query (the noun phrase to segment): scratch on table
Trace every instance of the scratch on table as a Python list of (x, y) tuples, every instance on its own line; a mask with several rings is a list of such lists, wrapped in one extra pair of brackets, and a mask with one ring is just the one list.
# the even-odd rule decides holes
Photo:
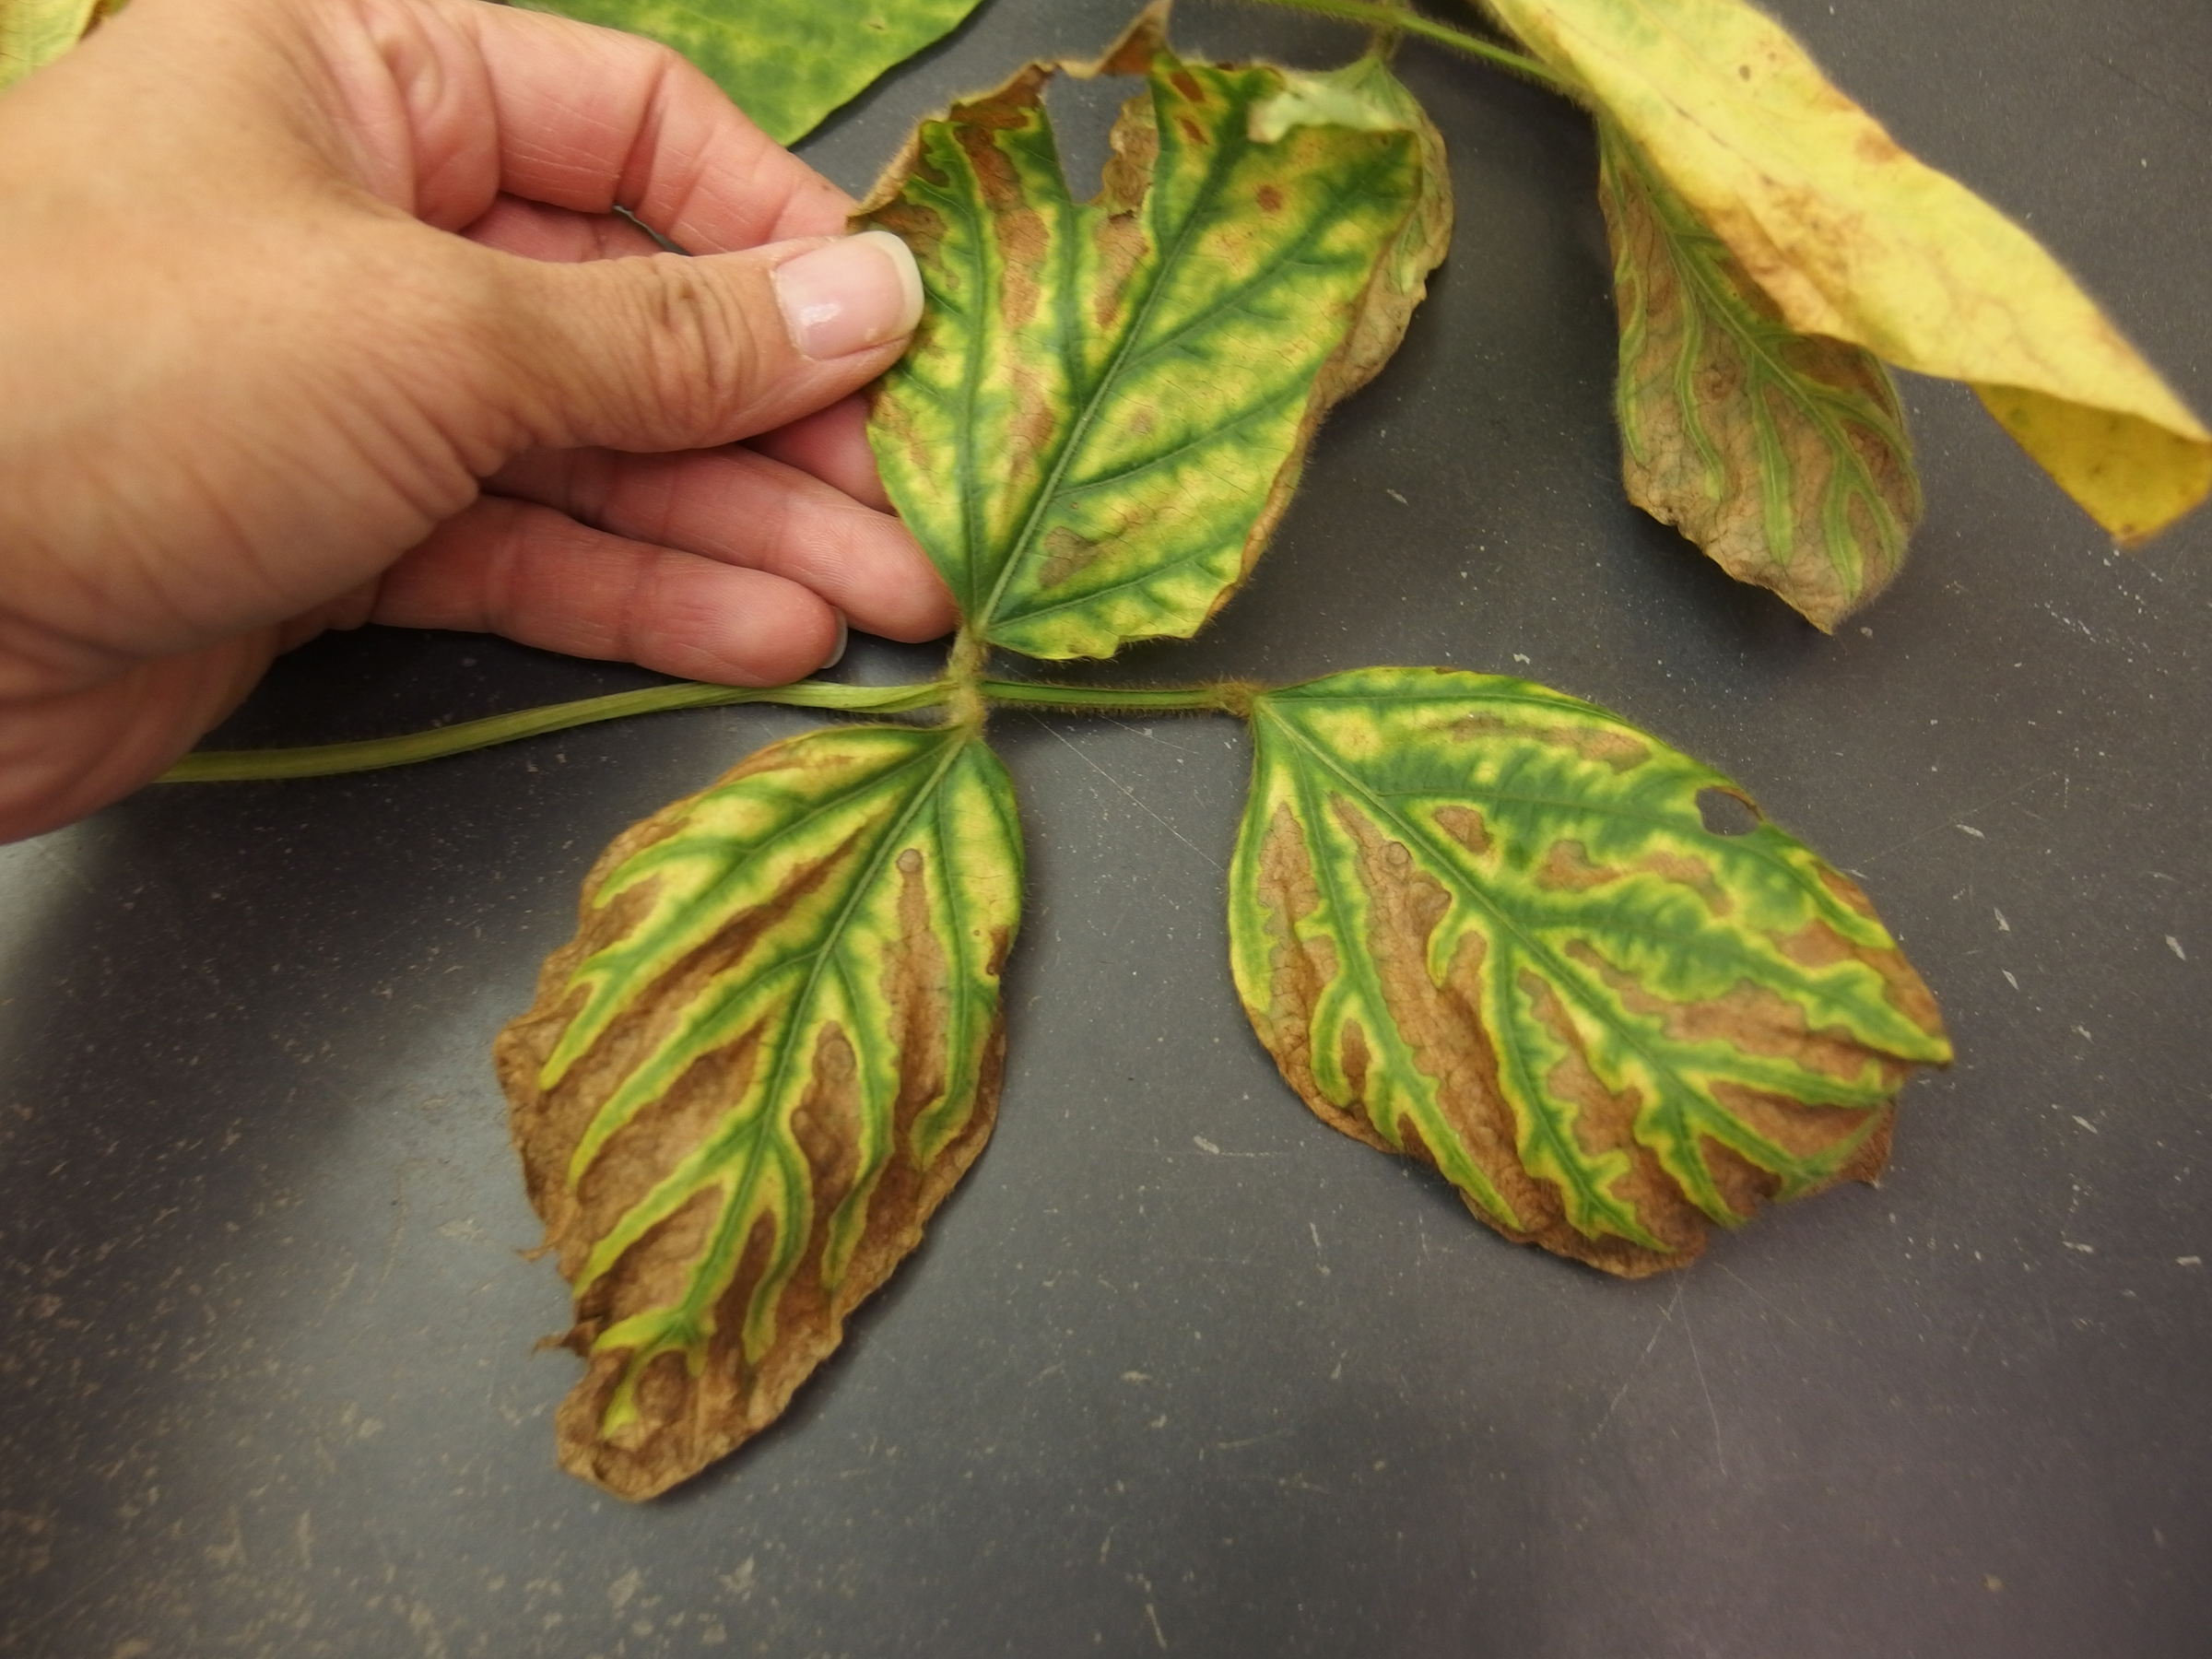
[(1601, 1435), (1626, 1393), (1656, 1345), (1667, 1324), (1672, 1320), (1675, 1309), (1681, 1300), (1683, 1286), (1677, 1281), (1674, 1299), (1662, 1311), (1661, 1318), (1645, 1347), (1618, 1389), (1591, 1437), (1594, 1441)]
[(1942, 829), (1953, 827), (1959, 820), (1974, 816), (1990, 807), (2006, 802), (2054, 776), (2062, 776), (2055, 771), (2047, 771), (2011, 789), (1959, 812), (1946, 814), (1941, 820), (1925, 830), (1858, 859), (1858, 865), (1863, 866), (1915, 844), (1939, 832)]
[(1787, 1313), (1785, 1310), (1767, 1298), (1754, 1287), (1724, 1265), (1715, 1263), (1720, 1271), (1741, 1286), (1759, 1301), (1793, 1328), (1801, 1330), (1805, 1328)]
[(1689, 1312), (1678, 1287), (1676, 1300), (1681, 1306), (1683, 1324), (1697, 1376), (1706, 1403), (1715, 1441), (1716, 1461), (1722, 1475), (1726, 1477), (1727, 1470), (1717, 1412), (1702, 1367), (1690, 1320)]
[(2110, 60), (2087, 52), (2080, 53), (2116, 77), (2147, 96), (2177, 111), (2203, 119), (2212, 115), (2212, 110), (2189, 103), (2147, 83), (2124, 70)]
[(1075, 753), (1136, 806), (1162, 826), (1171, 835), (1218, 873), (1223, 869), (1222, 865), (1201, 849), (1171, 823), (1109, 772), (1055, 726), (1039, 718), (1038, 723)]
[(1107, 716), (1107, 723), (1120, 727), (1160, 746), (1182, 754), (1191, 754), (1198, 752), (1171, 743), (1158, 736), (1150, 727), (1138, 727), (1123, 721)]

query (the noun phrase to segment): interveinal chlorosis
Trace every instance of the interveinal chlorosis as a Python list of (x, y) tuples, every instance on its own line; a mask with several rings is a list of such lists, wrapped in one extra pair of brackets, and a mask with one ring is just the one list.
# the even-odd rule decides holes
[(1736, 1226), (1761, 1206), (1882, 1168), (1894, 1096), (1914, 1065), (1947, 1063), (1951, 1052), (1932, 998), (1855, 886), (1770, 822), (1732, 836), (1705, 828), (1700, 793), (1740, 794), (1721, 775), (1593, 706), (1518, 679), (1430, 669), (1374, 668), (1259, 694), (1252, 702), (1255, 773), (1230, 877), (1231, 964), (1248, 1014), (1289, 1081), (1324, 1121), (1370, 1144), (1433, 1163), (1499, 1232), (1631, 1277), (1683, 1264), (1701, 1249), (1710, 1225)]
[(1071, 200), (1041, 96), (1053, 67), (1031, 64), (1001, 88), (924, 125), (863, 210), (866, 221), (904, 236), (918, 256), (932, 300), (911, 351), (877, 391), (871, 434), (887, 490), (959, 598), (969, 637), (1040, 658), (1107, 657), (1128, 639), (1193, 634), (1248, 571), (1282, 512), (1321, 415), (1373, 374), (1395, 347), (1449, 237), (1441, 145), (1411, 100), (1378, 63), (1350, 81), (1183, 61), (1170, 52), (1157, 10), (1086, 74), (1143, 73), (1148, 84), (1123, 110), (1099, 200)]
[(1617, 400), (1627, 490), (1632, 501), (1679, 530), (1738, 580), (1770, 588), (1824, 630), (1877, 595), (1898, 571), (1922, 505), (1902, 411), (1888, 371), (1865, 348), (1792, 329), (1728, 250), (1654, 173), (1618, 127), (1600, 118), (1601, 198), (1613, 251), (1621, 339)]
[(924, 1223), (982, 1148), (995, 1112), (1003, 1045), (998, 976), (1019, 918), (1021, 856), (1010, 782), (972, 727), (863, 725), (824, 730), (771, 747), (618, 837), (588, 877), (577, 936), (547, 961), (535, 1005), (501, 1035), (497, 1054), (530, 1194), (576, 1297), (570, 1343), (589, 1363), (556, 1422), (563, 1465), (626, 1498), (650, 1497), (724, 1454), (775, 1418), (794, 1388), (841, 1340), (844, 1317), (920, 1241)]

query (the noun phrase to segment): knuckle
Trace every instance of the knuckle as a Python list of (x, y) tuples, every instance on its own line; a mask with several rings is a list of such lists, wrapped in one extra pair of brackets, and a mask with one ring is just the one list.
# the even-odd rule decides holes
[(640, 413), (672, 420), (690, 430), (735, 428), (753, 396), (763, 352), (752, 320), (731, 284), (687, 256), (659, 253), (638, 263), (648, 267), (637, 288), (645, 348), (642, 383), (655, 408)]

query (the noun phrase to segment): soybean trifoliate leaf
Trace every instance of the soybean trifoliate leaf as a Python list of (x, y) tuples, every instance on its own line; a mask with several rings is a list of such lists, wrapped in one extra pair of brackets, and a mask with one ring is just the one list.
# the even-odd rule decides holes
[(1771, 823), (1731, 836), (1704, 827), (1700, 792), (1741, 795), (1725, 778), (1595, 707), (1520, 680), (1441, 670), (1378, 668), (1335, 676), (1254, 698), (1255, 772), (1230, 880), (1233, 975), (1253, 1024), (1290, 1082), (1324, 1121), (1371, 1145), (1433, 1163), (1477, 1217), (1504, 1234), (1631, 1277), (1685, 1263), (1700, 1253), (1711, 1224), (1737, 1225), (1761, 1205), (1878, 1171), (1887, 1154), (1893, 1098), (1914, 1065), (1947, 1063), (1951, 1052), (1932, 998), (1856, 887)]
[(4, 88), (67, 52), (105, 14), (115, 9), (121, 0), (0, 0), (0, 88)]
[(1618, 401), (1627, 491), (1632, 502), (1677, 527), (1739, 581), (1769, 587), (1824, 630), (1877, 594), (1897, 571), (1922, 505), (1901, 409), (1887, 370), (1865, 348), (1792, 330), (1724, 244), (1650, 169), (1631, 142), (1600, 118), (1601, 197), (1612, 245), (1621, 337)]
[(1970, 382), (2012, 435), (2104, 528), (2124, 542), (2146, 537), (2197, 504), (2212, 488), (2212, 437), (2053, 258), (2022, 229), (1965, 187), (1905, 153), (1868, 114), (1831, 86), (1791, 35), (1741, 0), (1488, 0), (1506, 25), (1630, 137), (1683, 202), (1720, 237), (1794, 330), (1857, 344), (1901, 368)]
[(530, 7), (647, 36), (675, 49), (712, 77), (756, 124), (779, 143), (792, 144), (888, 70), (957, 28), (980, 0), (517, 0)]
[(932, 300), (910, 353), (878, 387), (870, 430), (888, 491), (953, 589), (972, 636), (1039, 657), (1107, 656), (1130, 639), (1194, 633), (1250, 569), (1285, 507), (1324, 411), (1371, 376), (1395, 346), (1449, 235), (1440, 142), (1380, 64), (1320, 97), (1298, 98), (1320, 83), (1270, 67), (1186, 64), (1168, 51), (1156, 10), (1099, 64), (1073, 73), (1145, 73), (1149, 85), (1123, 110), (1100, 196), (1086, 205), (1071, 199), (1042, 99), (1053, 67), (1032, 64), (1000, 88), (925, 124), (863, 211), (869, 222), (904, 235), (918, 256)]
[(587, 877), (578, 935), (547, 961), (535, 1006), (502, 1033), (497, 1055), (530, 1194), (575, 1295), (575, 1324), (566, 1340), (590, 1365), (557, 1417), (562, 1465), (625, 1498), (645, 1499), (692, 1475), (766, 1426), (841, 1336), (844, 1318), (920, 1241), (924, 1223), (982, 1147), (995, 1112), (1003, 1048), (998, 975), (1018, 923), (1022, 862), (1009, 780), (971, 727), (854, 726), (825, 730), (772, 746), (618, 837)]

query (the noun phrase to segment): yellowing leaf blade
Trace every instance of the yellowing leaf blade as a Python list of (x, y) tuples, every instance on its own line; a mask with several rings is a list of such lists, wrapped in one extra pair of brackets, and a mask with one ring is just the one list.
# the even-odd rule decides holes
[(516, 0), (521, 5), (649, 37), (673, 48), (708, 74), (756, 124), (779, 143), (793, 144), (886, 72), (959, 26), (980, 0)]
[(1600, 118), (1601, 198), (1612, 243), (1622, 340), (1618, 399), (1627, 489), (1632, 502), (1678, 528), (1739, 581), (1769, 587), (1825, 630), (1878, 594), (1898, 571), (1922, 504), (1901, 409), (1887, 371), (1865, 349), (1792, 330), (1725, 248), (1653, 173), (1624, 135)]
[(1630, 137), (1664, 180), (1724, 241), (1794, 330), (1857, 344), (1899, 367), (1973, 383), (2022, 445), (2098, 522), (2124, 542), (2150, 535), (2212, 492), (2212, 437), (2032, 236), (1961, 184), (1909, 156), (1865, 112), (1829, 84), (1792, 36), (1741, 0), (1488, 0), (1502, 22)]
[(1146, 71), (1149, 87), (1124, 110), (1101, 198), (1078, 206), (1066, 189), (1041, 96), (1052, 70), (1033, 65), (997, 90), (924, 125), (863, 212), (914, 246), (933, 299), (912, 351), (879, 387), (870, 429), (888, 491), (953, 589), (972, 634), (1037, 657), (1108, 656), (1128, 639), (1193, 634), (1247, 572), (1280, 517), (1322, 413), (1373, 373), (1395, 346), (1449, 232), (1439, 141), (1380, 65), (1341, 88), (1328, 115), (1353, 112), (1359, 126), (1280, 103), (1300, 79), (1274, 69), (1186, 64), (1167, 52), (1153, 14), (1099, 67)]
[(1292, 1085), (1325, 1122), (1372, 1145), (1435, 1164), (1484, 1221), (1509, 1236), (1633, 1277), (1689, 1261), (1713, 1224), (1737, 1225), (1761, 1205), (1877, 1171), (1886, 1154), (1892, 1099), (1912, 1066), (1949, 1060), (1935, 1003), (1855, 887), (1770, 823), (1732, 837), (1704, 828), (1699, 793), (1735, 790), (1724, 778), (1597, 709), (1523, 681), (1439, 670), (1380, 668), (1336, 676), (1256, 697), (1254, 780), (1230, 879), (1231, 967), (1249, 1016)]
[(815, 733), (763, 749), (709, 789), (673, 805), (618, 837), (588, 877), (577, 937), (547, 960), (535, 1006), (501, 1034), (497, 1058), (530, 1192), (577, 1300), (569, 1344), (591, 1362), (557, 1419), (563, 1465), (626, 1498), (647, 1498), (692, 1475), (772, 1421), (795, 1388), (841, 1339), (843, 1319), (920, 1241), (923, 1224), (981, 1149), (995, 1111), (1002, 1043), (997, 977), (1018, 919), (1021, 858), (1010, 782), (980, 738), (963, 727), (852, 726)]
[(66, 53), (108, 12), (117, 8), (107, 0), (0, 0), (0, 88), (5, 88)]

